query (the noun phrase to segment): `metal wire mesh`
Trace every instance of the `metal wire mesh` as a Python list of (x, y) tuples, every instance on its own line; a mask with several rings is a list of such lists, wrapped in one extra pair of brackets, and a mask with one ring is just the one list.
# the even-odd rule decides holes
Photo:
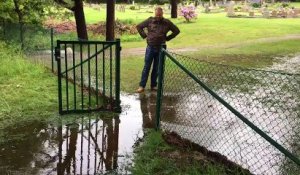
[(0, 21), (0, 38), (8, 43), (8, 45), (12, 45), (13, 47), (18, 46), (20, 47), (30, 60), (34, 62), (42, 65), (53, 70), (53, 71), (57, 70), (54, 61), (52, 54), (53, 54), (51, 45), (53, 41), (57, 40), (57, 39), (62, 37), (62, 35), (58, 36), (53, 30), (45, 28), (41, 25), (35, 24), (25, 24), (21, 25), (17, 23), (13, 23), (5, 21)]
[[(197, 83), (171, 60), (166, 57), (163, 90), (161, 118), (161, 128), (166, 131), (172, 131), (191, 141), (207, 148), (212, 151), (216, 151), (226, 156), (231, 160), (248, 169), (255, 174), (299, 174), (300, 167), (243, 122)], [(210, 63), (172, 53), (168, 53), (228, 103), (259, 128), (294, 155), (299, 158), (300, 152), (300, 74), (289, 74), (266, 71), (247, 69)]]
[(60, 41), (60, 49), (61, 77), (68, 77), (62, 81), (62, 88), (67, 93), (62, 93), (63, 105), (67, 110), (71, 109), (75, 110), (82, 109), (91, 109), (96, 108), (110, 109), (114, 107), (114, 100), (116, 97), (116, 51), (116, 44), (106, 44), (105, 42), (83, 43), (77, 43)]

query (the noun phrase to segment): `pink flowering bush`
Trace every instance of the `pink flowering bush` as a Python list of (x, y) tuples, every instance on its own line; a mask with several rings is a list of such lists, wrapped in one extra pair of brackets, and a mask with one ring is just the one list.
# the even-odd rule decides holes
[(193, 19), (197, 17), (196, 8), (193, 6), (184, 6), (186, 7), (182, 7), (180, 11), (180, 16), (183, 16), (187, 22), (189, 22)]

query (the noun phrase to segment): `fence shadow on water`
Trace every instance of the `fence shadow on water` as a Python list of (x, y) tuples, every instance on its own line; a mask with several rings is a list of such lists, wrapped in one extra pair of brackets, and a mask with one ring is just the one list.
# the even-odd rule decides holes
[[(165, 131), (175, 132), (181, 136), (212, 151), (218, 152), (224, 155), (229, 159), (245, 168), (249, 169), (252, 174), (268, 174), (272, 175), (281, 174), (298, 174), (300, 171), (299, 159), (300, 155), (300, 75), (248, 69), (209, 63), (192, 58), (168, 52), (164, 50), (162, 56), (167, 55), (163, 66), (165, 71), (160, 71), (160, 75), (159, 79), (163, 81), (161, 91), (158, 92), (158, 99), (160, 99), (159, 94), (162, 93), (161, 102), (158, 101), (157, 116), (160, 117), (160, 128)], [(279, 147), (285, 149), (289, 153), (285, 154), (277, 146), (263, 138), (259, 132), (246, 122), (240, 119), (237, 114), (230, 111), (228, 107), (220, 102), (217, 98), (199, 84), (195, 79), (199, 80), (213, 92), (228, 104), (242, 116), (265, 134), (278, 143)], [(192, 73), (193, 79), (185, 70)]]

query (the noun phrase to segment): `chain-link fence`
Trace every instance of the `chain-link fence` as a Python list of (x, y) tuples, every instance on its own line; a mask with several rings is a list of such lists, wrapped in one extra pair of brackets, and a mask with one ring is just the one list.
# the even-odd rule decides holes
[[(158, 100), (157, 116), (160, 117), (160, 126), (162, 130), (175, 132), (181, 136), (212, 151), (218, 152), (226, 156), (231, 160), (245, 168), (250, 170), (252, 174), (268, 174), (272, 175), (281, 174), (299, 174), (300, 170), (299, 160), (300, 152), (300, 75), (248, 69), (211, 63), (172, 53), (164, 52), (167, 55), (164, 66), (164, 72), (160, 70), (160, 76), (164, 74), (162, 86), (163, 91), (158, 91), (158, 98), (162, 92), (161, 112)], [(267, 142), (266, 137), (271, 139)]]
[(0, 39), (6, 42), (14, 47), (18, 47), (23, 50), (29, 59), (34, 62), (50, 68), (54, 71), (56, 70), (53, 54), (54, 47), (57, 39), (64, 40), (77, 40), (76, 33), (68, 33), (64, 34), (62, 33), (58, 33), (54, 30), (50, 28), (46, 28), (42, 25), (38, 24), (26, 24), (12, 23), (4, 20), (0, 20)]

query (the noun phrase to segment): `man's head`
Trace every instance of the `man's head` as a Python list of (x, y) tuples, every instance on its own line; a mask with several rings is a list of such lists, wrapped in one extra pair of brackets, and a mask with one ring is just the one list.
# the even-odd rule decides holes
[(160, 18), (164, 17), (163, 16), (163, 9), (160, 7), (156, 7), (155, 10), (155, 17)]

